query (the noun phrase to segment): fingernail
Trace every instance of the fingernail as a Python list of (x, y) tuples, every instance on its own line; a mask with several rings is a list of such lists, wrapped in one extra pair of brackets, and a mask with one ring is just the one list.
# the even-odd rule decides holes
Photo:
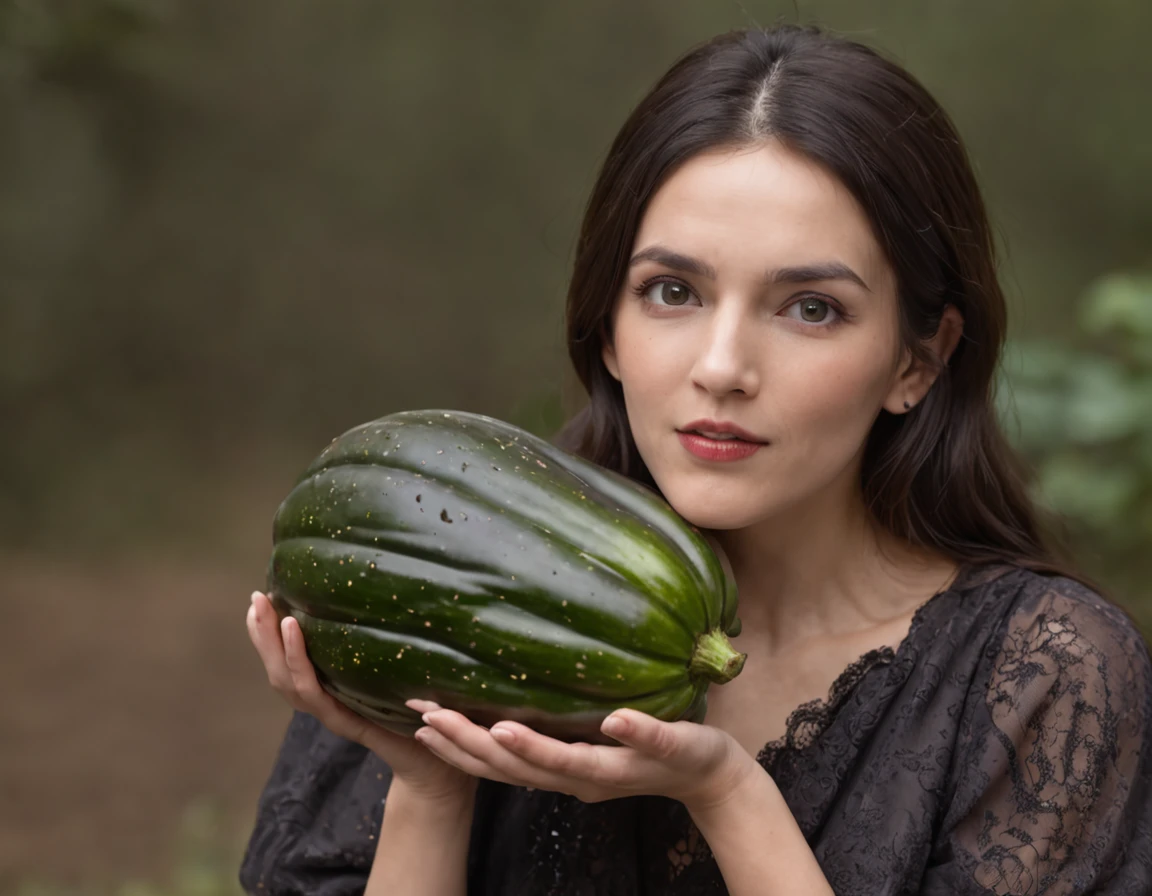
[(422, 719), (426, 724), (430, 724), (432, 717), (436, 714), (435, 711), (430, 711), (422, 714)]
[(601, 727), (602, 732), (614, 736), (625, 733), (627, 726), (626, 722), (618, 717), (613, 716), (606, 719), (603, 723)]
[(509, 744), (515, 741), (515, 736), (513, 732), (505, 728), (496, 727), (489, 730), (491, 734), (498, 742)]
[(259, 591), (254, 591), (251, 595), (251, 602), (254, 604), (256, 600), (260, 593)]

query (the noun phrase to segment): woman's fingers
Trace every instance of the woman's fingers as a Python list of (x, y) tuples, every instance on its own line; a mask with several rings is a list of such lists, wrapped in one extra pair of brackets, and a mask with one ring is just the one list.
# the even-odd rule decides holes
[(327, 727), (337, 735), (370, 747), (376, 746), (381, 737), (390, 741), (389, 733), (343, 706), (321, 687), (312, 664), (307, 655), (304, 639), (297, 620), (289, 616), (280, 621), (280, 630), (284, 648), (285, 661), (291, 677), (291, 694), (294, 708), (307, 712), (315, 716)]
[[(471, 774), (542, 789), (563, 790), (567, 783), (562, 776), (555, 773), (555, 757), (551, 755), (553, 768), (542, 764), (538, 766), (518, 755), (519, 751), (506, 746), (495, 738), (489, 730), (473, 723), (461, 714), (450, 710), (439, 710), (425, 716), (426, 727), (419, 730), (416, 735), (423, 743), (443, 758)], [(578, 751), (591, 748), (589, 744), (564, 745), (563, 749)], [(544, 738), (524, 726), (518, 729), (535, 737)]]
[[(308, 656), (302, 631), (297, 620), (289, 615), (278, 622), (276, 612), (265, 595), (258, 592), (253, 595), (247, 621), (249, 634), (266, 667), (270, 683), (295, 709), (312, 715), (332, 733), (363, 746), (382, 758), (397, 775), (415, 775), (415, 779), (435, 793), (454, 793), (464, 779), (458, 771), (447, 767), (415, 740), (387, 729), (361, 716), (339, 702), (320, 685), (315, 669)], [(430, 701), (415, 701), (427, 708), (417, 711), (433, 711), (440, 708)]]
[[(265, 667), (270, 684), (296, 709), (315, 715), (327, 726), (342, 736), (363, 743), (365, 736), (376, 739), (376, 726), (344, 707), (322, 688), (309, 658), (298, 621), (289, 615), (280, 620), (266, 595), (258, 591), (253, 593), (247, 616), (247, 631)], [(434, 701), (410, 700), (409, 707), (421, 713), (441, 709)], [(381, 728), (379, 734), (391, 740), (396, 735)]]
[(291, 686), (294, 696), (308, 708), (323, 703), (322, 697), (326, 696), (317, 679), (314, 668), (309, 660), (299, 624), (294, 618), (287, 616), (280, 621), (279, 628), (284, 650), (284, 658), (291, 677)]
[(270, 685), (287, 699), (292, 700), (292, 676), (286, 662), (284, 647), (279, 627), (275, 624), (276, 614), (267, 597), (259, 592), (253, 592), (247, 620), (249, 636), (265, 667)]
[(514, 763), (519, 761), (493, 742), (487, 730), (470, 722), (462, 715), (450, 710), (432, 710), (425, 717), (426, 726), (416, 732), (416, 739), (438, 756), (470, 775), (511, 783), (516, 781), (515, 775), (506, 775), (508, 760)]
[(348, 739), (362, 742), (370, 726), (367, 721), (343, 707), (320, 686), (313, 667), (308, 657), (298, 622), (291, 617), (286, 617), (277, 624), (277, 615), (265, 595), (255, 592), (248, 616), (248, 625), (250, 636), (265, 666), (270, 683), (294, 708), (314, 715), (333, 732)]

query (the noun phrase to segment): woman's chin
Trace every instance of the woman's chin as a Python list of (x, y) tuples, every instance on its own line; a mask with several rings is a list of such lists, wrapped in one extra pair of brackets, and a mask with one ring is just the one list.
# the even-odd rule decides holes
[(679, 495), (665, 491), (663, 495), (678, 515), (697, 528), (708, 530), (730, 530), (744, 528), (765, 517), (764, 507), (750, 503), (745, 496), (726, 496), (716, 491), (706, 494)]

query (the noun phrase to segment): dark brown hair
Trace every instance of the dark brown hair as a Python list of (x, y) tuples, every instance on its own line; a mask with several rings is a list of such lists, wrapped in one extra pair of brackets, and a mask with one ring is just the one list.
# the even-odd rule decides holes
[(861, 485), (866, 502), (879, 523), (911, 543), (932, 547), (960, 562), (1006, 561), (1043, 572), (1071, 575), (1043, 531), (1027, 489), (1024, 468), (1003, 436), (993, 405), (995, 375), (1006, 328), (1005, 301), (998, 281), (993, 240), (983, 200), (960, 137), (946, 113), (914, 77), (870, 48), (811, 26), (790, 26), (725, 33), (696, 48), (673, 65), (630, 115), (611, 146), (585, 210), (567, 300), (566, 322), (570, 357), (590, 400), (557, 437), (558, 444), (595, 462), (656, 487), (631, 437), (620, 386), (604, 366), (601, 352), (644, 209), (661, 184), (688, 159), (704, 151), (748, 145), (772, 139), (826, 168), (847, 187), (864, 209), (897, 277), (902, 342), (920, 359), (939, 365), (920, 342), (936, 332), (946, 305), (953, 304), (964, 317), (964, 336), (924, 400), (907, 415), (880, 414), (866, 443)]

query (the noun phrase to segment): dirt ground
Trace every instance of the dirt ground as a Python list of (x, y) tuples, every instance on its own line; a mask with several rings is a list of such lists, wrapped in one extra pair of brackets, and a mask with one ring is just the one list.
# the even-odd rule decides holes
[(268, 538), (263, 518), (241, 527), (243, 548), (226, 560), (153, 555), (94, 562), (44, 553), (0, 554), (0, 601), (5, 617), (0, 664), (4, 693), (0, 714), (0, 892), (13, 892), (17, 881), (28, 879), (66, 885), (166, 879), (181, 815), (190, 803), (206, 796), (221, 809), (224, 837), (245, 838), (258, 795), (291, 712), (268, 686), (261, 665), (245, 634), (244, 620), (250, 592), (261, 585)]

